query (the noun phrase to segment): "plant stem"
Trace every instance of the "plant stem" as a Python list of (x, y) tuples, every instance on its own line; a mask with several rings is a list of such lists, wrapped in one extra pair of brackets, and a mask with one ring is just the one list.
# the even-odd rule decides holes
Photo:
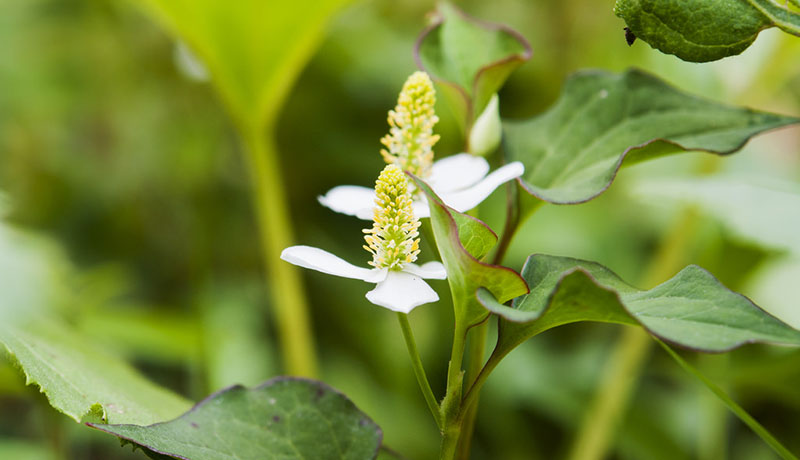
[(246, 156), (253, 180), (253, 191), (262, 250), (266, 268), (265, 272), (272, 295), (272, 307), (276, 315), (278, 333), (282, 351), (285, 371), (289, 375), (313, 377), (317, 374), (317, 366), (306, 298), (299, 273), (292, 265), (282, 262), (279, 258), (281, 251), (293, 243), (293, 232), (287, 206), (279, 164), (273, 137), (253, 128), (243, 136), (246, 143)]
[(448, 370), (447, 390), (441, 406), (441, 415), (443, 423), (442, 434), (442, 441), (440, 449), (440, 460), (453, 460), (455, 456), (461, 431), (462, 414), (461, 403), (461, 398), (464, 373), (462, 369), (462, 364), (465, 346), (465, 342), (467, 329), (458, 321), (456, 321), (454, 330), (453, 345)]
[(407, 315), (406, 313), (397, 312), (398, 319), (411, 359), (416, 378), (430, 411), (434, 418), (439, 429), (443, 429), (440, 410), (436, 399), (432, 390), (424, 369)]
[[(488, 319), (483, 323), (478, 325), (470, 329), (468, 345), (468, 360), (466, 372), (466, 382), (471, 386), (477, 378), (480, 373), (484, 358), (484, 352), (488, 330)], [(461, 410), (463, 414), (462, 428), (458, 448), (457, 459), (468, 460), (470, 451), (478, 405), (476, 401), (476, 403), (467, 408), (462, 406)]]

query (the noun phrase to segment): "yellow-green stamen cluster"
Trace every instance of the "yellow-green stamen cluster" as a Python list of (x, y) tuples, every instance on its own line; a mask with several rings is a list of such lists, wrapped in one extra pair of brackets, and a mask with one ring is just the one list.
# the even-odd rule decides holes
[(412, 196), (409, 190), (408, 180), (403, 172), (398, 166), (391, 164), (385, 167), (376, 182), (375, 189), (376, 194), (374, 215), (372, 228), (363, 230), (367, 244), (363, 247), (373, 255), (373, 260), (368, 263), (377, 268), (386, 268), (392, 270), (401, 270), (404, 264), (414, 262), (419, 254), (419, 245), (418, 230), (420, 223), (413, 213), (412, 204)]
[(430, 77), (424, 72), (417, 71), (407, 79), (398, 98), (397, 104), (394, 110), (389, 111), (388, 120), (391, 132), (382, 138), (381, 143), (389, 150), (381, 149), (381, 155), (388, 164), (393, 164), (419, 177), (425, 178), (429, 175), (431, 166), (433, 162), (433, 145), (439, 140), (439, 136), (433, 134), (433, 126), (439, 121), (434, 112), (435, 98), (435, 91)]

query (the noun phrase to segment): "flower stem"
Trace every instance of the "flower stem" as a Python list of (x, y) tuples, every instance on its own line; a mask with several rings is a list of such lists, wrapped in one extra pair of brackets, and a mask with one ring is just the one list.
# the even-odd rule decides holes
[[(483, 362), (489, 321), (487, 321), (470, 329), (470, 335), (468, 345), (468, 360), (466, 372), (466, 381), (471, 385), (477, 378), (480, 373)], [(462, 406), (463, 418), (462, 429), (458, 446), (458, 451), (457, 458), (463, 460), (468, 460), (471, 446), (471, 441), (476, 418), (478, 405), (476, 403), (467, 408)]]
[(440, 460), (451, 460), (455, 458), (462, 425), (461, 397), (464, 373), (462, 369), (462, 364), (465, 346), (465, 341), (467, 329), (458, 321), (456, 321), (450, 362), (448, 368), (448, 381), (446, 394), (441, 406), (441, 413), (443, 424), (442, 433), (443, 437), (440, 449)]
[(397, 312), (398, 319), (408, 350), (412, 363), (413, 368), (419, 385), (431, 413), (439, 429), (443, 429), (440, 410), (434, 394), (432, 390), (424, 369), (407, 315), (406, 313)]
[(246, 146), (246, 157), (253, 181), (252, 189), (258, 222), (262, 251), (266, 267), (266, 278), (272, 294), (272, 307), (275, 313), (285, 372), (291, 375), (313, 377), (317, 374), (317, 364), (305, 293), (299, 273), (292, 265), (280, 261), (279, 257), (282, 250), (293, 243), (293, 234), (274, 142), (271, 136), (253, 128), (243, 135)]

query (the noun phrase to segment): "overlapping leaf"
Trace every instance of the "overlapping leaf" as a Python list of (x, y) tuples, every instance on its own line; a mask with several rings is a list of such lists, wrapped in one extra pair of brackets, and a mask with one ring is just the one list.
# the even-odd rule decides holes
[(446, 269), (456, 311), (456, 322), (464, 327), (475, 324), (485, 319), (488, 313), (474, 301), (475, 292), (481, 287), (485, 287), (498, 299), (504, 302), (528, 292), (527, 285), (520, 275), (508, 268), (487, 264), (479, 260), (493, 247), (497, 240), (496, 235), (484, 224), (478, 220), (447, 207), (423, 181), (411, 176), (419, 190), (425, 194), (431, 211), (431, 221), (436, 242), (443, 263)]
[(751, 45), (762, 30), (772, 27), (778, 27), (789, 33), (800, 36), (800, 15), (769, 0), (616, 0), (615, 14), (624, 19), (628, 27), (634, 35), (664, 53), (673, 54), (686, 61), (705, 62), (739, 54)]
[(631, 70), (619, 75), (598, 71), (587, 71), (576, 74), (569, 78), (556, 105), (544, 114), (526, 121), (505, 122), (505, 148), (510, 159), (523, 162), (526, 169), (521, 183), (529, 193), (551, 203), (580, 203), (596, 197), (610, 185), (623, 162), (627, 164), (691, 150), (703, 151), (724, 155), (737, 151), (753, 136), (764, 131), (800, 122), (800, 118), (777, 115), (724, 105), (685, 94), (656, 78), (638, 70)]
[(520, 34), (504, 26), (483, 22), (470, 17), (448, 3), (442, 3), (439, 8), (437, 21), (422, 33), (417, 42), (415, 54), (419, 67), (430, 74), (439, 82), (445, 84), (442, 88), (453, 103), (457, 105), (465, 117), (465, 122), (469, 124), (482, 113), (492, 95), (500, 89), (512, 71), (531, 57), (531, 47)]
[(375, 458), (383, 436), (380, 428), (343, 395), (320, 382), (293, 378), (277, 378), (251, 389), (235, 386), (214, 394), (175, 420), (148, 426), (130, 425), (90, 425), (120, 437), (158, 454), (191, 460), (244, 459), (347, 459), (358, 460)]
[(745, 297), (729, 290), (705, 270), (693, 265), (687, 267), (665, 283), (645, 291), (630, 286), (601, 264), (569, 258), (534, 254), (527, 261), (521, 274), (532, 288), (530, 294), (515, 299), (512, 307), (504, 306), (483, 289), (478, 295), (486, 308), (502, 317), (497, 353), (506, 353), (528, 338), (554, 327), (580, 321), (591, 321), (641, 325), (654, 335), (681, 346), (704, 351), (721, 352), (752, 342), (769, 342), (800, 345), (800, 333), (762, 310)]

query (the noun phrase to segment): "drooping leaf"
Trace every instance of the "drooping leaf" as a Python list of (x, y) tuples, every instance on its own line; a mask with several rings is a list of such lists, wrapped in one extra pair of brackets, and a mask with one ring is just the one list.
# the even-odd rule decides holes
[(725, 155), (739, 150), (751, 137), (764, 131), (800, 122), (800, 118), (777, 115), (724, 105), (685, 94), (654, 77), (638, 70), (630, 70), (620, 75), (599, 71), (586, 71), (575, 74), (566, 81), (561, 97), (550, 110), (529, 120), (505, 122), (505, 148), (510, 159), (522, 161), (526, 168), (521, 182), (528, 192), (546, 201), (563, 204), (589, 201), (609, 187), (621, 165), (693, 150)]
[(723, 224), (728, 231), (737, 238), (765, 248), (789, 252), (800, 257), (800, 185), (772, 179), (767, 183), (758, 183), (744, 178), (722, 177), (698, 179), (667, 179), (651, 180), (634, 184), (631, 189), (633, 196), (655, 203), (675, 202), (696, 207)]
[(493, 293), (495, 297), (504, 302), (528, 292), (527, 286), (519, 274), (510, 269), (485, 263), (479, 260), (496, 244), (497, 237), (484, 223), (472, 217), (454, 210), (445, 205), (426, 183), (411, 175), (419, 190), (425, 194), (429, 204), (434, 236), (443, 263), (446, 269), (456, 311), (456, 322), (465, 328), (480, 322), (487, 317), (488, 312), (474, 301), (477, 288), (484, 287)]
[(687, 267), (665, 283), (645, 291), (630, 286), (605, 267), (597, 263), (564, 257), (531, 255), (523, 268), (522, 275), (532, 289), (530, 294), (514, 299), (512, 308), (499, 303), (485, 290), (479, 291), (479, 298), (485, 307), (502, 318), (497, 353), (506, 353), (530, 337), (557, 326), (580, 321), (591, 321), (641, 325), (657, 337), (684, 347), (711, 352), (722, 352), (750, 342), (769, 342), (800, 345), (800, 333), (762, 310), (745, 297), (729, 290), (705, 270), (693, 265)]
[(464, 117), (464, 121), (469, 125), (481, 114), (491, 98), (502, 86), (512, 71), (531, 57), (532, 52), (529, 44), (520, 34), (504, 26), (480, 21), (470, 17), (449, 3), (444, 2), (439, 5), (436, 21), (420, 35), (415, 48), (415, 55), (418, 66), (440, 83), (450, 101), (457, 106)]
[(71, 294), (65, 279), (69, 272), (66, 262), (50, 242), (7, 227), (0, 223), (0, 327), (0, 343), (24, 373), (27, 383), (37, 385), (54, 408), (77, 421), (88, 420), (108, 420), (118, 423), (152, 423), (174, 417), (187, 409), (191, 405), (179, 396), (152, 383), (119, 358), (108, 353), (101, 347), (92, 343), (59, 318), (59, 304)]
[(673, 54), (686, 61), (705, 62), (739, 54), (751, 45), (762, 30), (772, 27), (778, 27), (791, 34), (800, 35), (800, 15), (782, 7), (769, 0), (617, 0), (614, 10), (616, 15), (624, 19), (631, 32), (638, 38), (664, 53)]
[(178, 418), (170, 421), (149, 426), (89, 424), (94, 427), (139, 445), (154, 452), (183, 459), (208, 460), (245, 458), (276, 459), (367, 459), (376, 457), (382, 438), (381, 429), (345, 396), (320, 382), (296, 378), (277, 378), (251, 389), (236, 385), (212, 395)]
[(314, 0), (306, 2), (265, 2), (257, 0), (240, 0), (229, 2), (210, 0), (142, 0), (141, 5), (174, 35), (186, 42), (208, 69), (213, 80), (235, 118), (253, 128), (261, 128), (273, 120), (297, 75), (321, 39), (323, 28), (328, 18), (348, 0)]

